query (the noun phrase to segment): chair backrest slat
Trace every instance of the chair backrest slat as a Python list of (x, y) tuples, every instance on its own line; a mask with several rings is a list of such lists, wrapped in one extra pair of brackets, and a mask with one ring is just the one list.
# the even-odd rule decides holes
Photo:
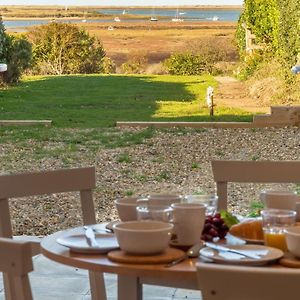
[(244, 182), (271, 183), (269, 182), (278, 183), (296, 183), (300, 182), (300, 161), (212, 161), (212, 166), (215, 182)]
[(96, 218), (94, 204), (93, 200), (92, 191), (90, 190), (82, 190), (80, 191), (81, 207), (82, 207), (83, 223), (86, 225), (95, 224), (96, 222)]
[(32, 173), (12, 175), (4, 175), (0, 176), (0, 199), (6, 198), (30, 196), (75, 191), (86, 190), (95, 188), (95, 167), (87, 167), (89, 168), (68, 169), (62, 170), (48, 171), (36, 173)]
[(217, 193), (219, 197), (219, 209), (227, 209), (227, 182), (248, 183), (300, 183), (300, 161), (224, 161), (211, 161), (214, 178), (217, 185)]

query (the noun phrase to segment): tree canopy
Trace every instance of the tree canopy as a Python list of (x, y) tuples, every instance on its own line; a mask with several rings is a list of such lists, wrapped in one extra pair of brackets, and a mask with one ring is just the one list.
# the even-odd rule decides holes
[(92, 37), (84, 30), (75, 25), (60, 23), (51, 23), (49, 24), (40, 26), (35, 28), (29, 32), (29, 38), (33, 45), (33, 52), (34, 68), (37, 73), (48, 74), (54, 74), (58, 75), (63, 74), (86, 73), (99, 73), (102, 69), (102, 60), (105, 56), (105, 52), (100, 41), (96, 37)]

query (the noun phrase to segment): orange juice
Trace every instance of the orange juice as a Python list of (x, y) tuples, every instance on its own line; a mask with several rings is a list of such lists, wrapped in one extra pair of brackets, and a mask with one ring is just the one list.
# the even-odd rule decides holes
[(272, 247), (277, 248), (285, 252), (288, 250), (284, 233), (272, 233), (266, 232), (265, 231), (264, 236), (265, 245)]

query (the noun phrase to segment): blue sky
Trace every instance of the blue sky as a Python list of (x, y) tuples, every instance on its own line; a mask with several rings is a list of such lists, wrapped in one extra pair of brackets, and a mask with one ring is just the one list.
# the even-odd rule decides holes
[(241, 5), (243, 2), (243, 0), (0, 0), (0, 5), (62, 5), (80, 5), (84, 6), (91, 5), (96, 5), (100, 6), (104, 5), (117, 6), (128, 6), (132, 5), (147, 6), (153, 6), (170, 5), (174, 6), (189, 5)]

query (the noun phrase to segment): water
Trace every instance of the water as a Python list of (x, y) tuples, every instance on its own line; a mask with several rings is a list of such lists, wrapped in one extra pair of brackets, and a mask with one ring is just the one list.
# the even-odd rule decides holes
[[(155, 16), (159, 19), (160, 18), (165, 18), (158, 22), (164, 22), (169, 21), (177, 15), (180, 19), (184, 19), (186, 21), (213, 21), (217, 19), (219, 21), (229, 21), (236, 22), (240, 15), (241, 11), (237, 10), (203, 10), (199, 9), (187, 10), (179, 9), (177, 14), (177, 10), (171, 9), (134, 9), (126, 10), (125, 14), (140, 16), (145, 17), (141, 19), (124, 19), (123, 9), (104, 9), (97, 11), (102, 14), (107, 15), (107, 19), (88, 19), (88, 22), (97, 23), (113, 22), (114, 17), (118, 16), (121, 20), (121, 22), (142, 22), (149, 21), (149, 16)], [(12, 28), (17, 30), (21, 28), (40, 25), (50, 23), (50, 20), (5, 20), (4, 24), (6, 28)], [(61, 22), (70, 23), (80, 23), (80, 20), (60, 20)]]
[[(178, 16), (183, 19), (187, 21), (204, 21), (211, 20), (215, 17), (219, 17), (219, 21), (230, 21), (237, 22), (241, 12), (242, 11), (236, 10), (214, 10), (192, 9), (178, 9)], [(177, 10), (171, 9), (126, 9), (126, 14), (148, 17), (154, 15), (158, 18), (161, 17), (166, 17), (171, 19), (177, 15)], [(120, 18), (123, 14), (124, 10), (122, 9), (103, 9), (98, 11), (99, 13), (107, 15), (112, 15), (116, 16), (117, 14)]]

